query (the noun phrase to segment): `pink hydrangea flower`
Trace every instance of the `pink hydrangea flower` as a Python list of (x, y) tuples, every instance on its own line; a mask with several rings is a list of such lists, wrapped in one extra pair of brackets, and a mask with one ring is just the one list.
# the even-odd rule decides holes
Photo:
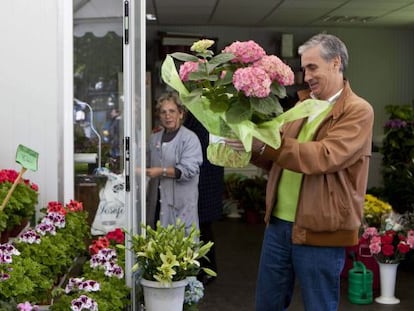
[(233, 76), (233, 83), (236, 89), (243, 92), (247, 96), (262, 98), (269, 96), (270, 92), (271, 80), (267, 73), (263, 69), (255, 67), (247, 67), (245, 68), (240, 68), (236, 70)]
[(231, 44), (223, 49), (223, 53), (232, 53), (235, 57), (231, 62), (235, 63), (237, 62), (245, 64), (252, 63), (258, 60), (263, 57), (266, 53), (262, 47), (252, 40), (242, 42), (236, 41)]
[(267, 72), (269, 76), (272, 81), (276, 81), (282, 85), (290, 85), (294, 84), (294, 74), (291, 68), (275, 55), (265, 55), (259, 60), (254, 63), (253, 66), (261, 68)]
[(180, 79), (184, 82), (188, 81), (190, 73), (195, 72), (198, 70), (198, 62), (194, 62), (189, 61), (185, 62), (180, 66), (179, 73)]

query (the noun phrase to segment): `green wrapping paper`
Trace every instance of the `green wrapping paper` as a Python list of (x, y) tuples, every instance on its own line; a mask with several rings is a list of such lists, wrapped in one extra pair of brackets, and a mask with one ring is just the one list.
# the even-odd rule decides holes
[(232, 123), (226, 122), (225, 112), (214, 112), (209, 109), (210, 104), (208, 99), (200, 94), (191, 94), (181, 80), (177, 71), (173, 58), (168, 54), (161, 67), (161, 75), (164, 82), (178, 92), (183, 103), (190, 112), (200, 121), (210, 134), (217, 136), (224, 137), (238, 138), (242, 142), (246, 152), (241, 152), (235, 151), (221, 142), (217, 143), (211, 143), (207, 151), (207, 155), (210, 162), (214, 164), (226, 167), (243, 167), (248, 165), (251, 154), (252, 139), (255, 137), (275, 149), (279, 149), (281, 142), (280, 129), (284, 123), (303, 118), (322, 111), (326, 109), (330, 104), (326, 101), (308, 99), (297, 104), (292, 108), (271, 120), (262, 123), (256, 124), (249, 120), (246, 120), (239, 123)]

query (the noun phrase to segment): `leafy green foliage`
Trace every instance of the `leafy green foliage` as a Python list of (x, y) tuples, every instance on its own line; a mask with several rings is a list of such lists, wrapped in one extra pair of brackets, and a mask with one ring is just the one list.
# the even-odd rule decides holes
[(414, 211), (414, 117), (414, 113), (411, 106), (387, 106), (386, 110), (390, 113), (390, 117), (385, 126), (385, 134), (382, 147), (380, 151), (383, 155), (383, 171), (382, 171), (384, 186), (384, 197), (392, 206), (394, 210), (401, 214), (408, 211)]
[[(70, 310), (71, 302), (73, 299), (77, 298), (82, 294), (86, 295), (97, 302), (100, 311), (118, 311), (125, 310), (125, 308), (130, 302), (129, 297), (130, 289), (125, 282), (125, 278), (118, 279), (120, 278), (106, 276), (103, 269), (91, 269), (89, 260), (83, 265), (83, 274), (80, 276), (87, 280), (96, 280), (100, 285), (100, 290), (96, 292), (73, 292), (65, 295), (62, 288), (54, 292), (55, 299), (54, 303), (49, 310), (54, 311), (65, 311)], [(118, 264), (124, 268), (124, 264), (118, 261)]]
[(49, 290), (53, 285), (53, 280), (49, 276), (44, 274), (46, 268), (38, 262), (29, 257), (25, 258), (21, 256), (13, 256), (13, 262), (9, 265), (11, 269), (10, 276), (8, 280), (0, 282), (0, 301), (8, 301), (12, 298), (19, 302), (26, 301), (42, 301), (47, 300)]
[(0, 301), (4, 302), (0, 310), (7, 310), (8, 306), (15, 305), (15, 302), (23, 302), (28, 301), (39, 304), (49, 303), (52, 289), (68, 271), (73, 264), (76, 257), (86, 251), (85, 239), (89, 231), (89, 227), (87, 221), (87, 212), (83, 211), (75, 211), (67, 210), (65, 219), (66, 227), (56, 229), (56, 234), (46, 234), (40, 238), (40, 243), (29, 244), (16, 239), (13, 243), (15, 247), (20, 253), (20, 255), (13, 255), (11, 264), (0, 264), (1, 271), (10, 271), (10, 278), (0, 282)]
[(236, 173), (225, 174), (224, 180), (226, 189), (226, 196), (231, 199), (239, 202), (240, 207), (247, 209), (262, 210), (265, 206), (265, 193), (267, 180), (263, 177), (259, 176), (248, 177), (242, 174)]
[[(196, 276), (200, 269), (200, 264), (199, 259), (205, 256), (214, 243), (210, 242), (205, 243), (199, 240), (199, 230), (193, 225), (187, 233), (184, 223), (178, 219), (176, 224), (165, 227), (161, 226), (160, 222), (157, 223), (156, 229), (143, 225), (142, 228), (145, 229), (145, 233), (132, 236), (132, 250), (135, 252), (137, 263), (133, 268), (134, 271), (139, 270), (143, 278), (152, 281), (157, 281), (168, 284), (174, 281), (182, 280), (189, 276)], [(215, 272), (206, 268), (202, 268), (207, 274), (215, 276)]]
[[(23, 220), (30, 220), (34, 216), (36, 204), (38, 203), (38, 195), (37, 191), (33, 190), (30, 186), (24, 183), (18, 183), (3, 211), (0, 211), (0, 232), (6, 229), (10, 229), (17, 225), (21, 224)], [(0, 184), (0, 202), (2, 203), (6, 196), (12, 186), (12, 182), (4, 182)]]

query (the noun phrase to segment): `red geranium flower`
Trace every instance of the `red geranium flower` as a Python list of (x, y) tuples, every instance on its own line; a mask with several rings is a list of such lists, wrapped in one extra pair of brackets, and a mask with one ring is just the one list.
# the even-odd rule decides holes
[(120, 228), (116, 228), (116, 229), (112, 231), (107, 233), (106, 237), (111, 241), (113, 241), (118, 244), (123, 244), (125, 238), (124, 233)]
[(67, 209), (73, 212), (82, 211), (83, 209), (83, 203), (75, 200), (70, 200), (70, 201), (66, 206)]
[(92, 243), (89, 247), (89, 251), (91, 255), (97, 254), (101, 249), (108, 248), (110, 244), (110, 243), (107, 237), (99, 237), (98, 239), (93, 241)]
[(54, 212), (59, 213), (63, 215), (66, 215), (66, 211), (63, 206), (63, 204), (57, 201), (50, 201), (47, 206), (47, 212)]

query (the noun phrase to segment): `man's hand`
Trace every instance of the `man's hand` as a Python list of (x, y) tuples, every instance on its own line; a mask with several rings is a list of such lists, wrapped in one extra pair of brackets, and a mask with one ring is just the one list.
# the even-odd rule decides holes
[(237, 139), (235, 139), (225, 138), (225, 144), (229, 146), (231, 148), (236, 151), (245, 151), (245, 149), (241, 141)]
[[(237, 139), (235, 139), (225, 138), (225, 143), (231, 148), (236, 151), (245, 151), (245, 149), (241, 141)], [(261, 141), (255, 138), (253, 138), (252, 143), (252, 151), (255, 152), (261, 152), (262, 148), (263, 150), (264, 143)]]

